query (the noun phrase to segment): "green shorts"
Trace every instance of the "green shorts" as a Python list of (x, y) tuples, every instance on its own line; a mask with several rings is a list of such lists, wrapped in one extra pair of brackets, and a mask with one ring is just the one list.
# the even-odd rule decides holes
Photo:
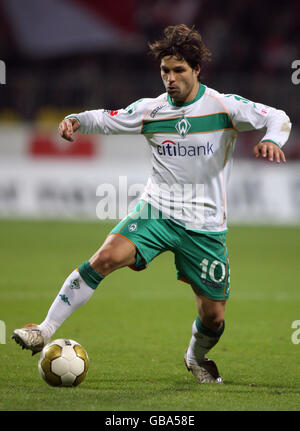
[(130, 242), (134, 244), (137, 250), (136, 263), (129, 267), (137, 271), (145, 269), (154, 258), (165, 251), (173, 251), (175, 258), (175, 264), (177, 271), (177, 278), (193, 286), (203, 296), (216, 300), (225, 300), (229, 298), (230, 285), (228, 253), (227, 253), (225, 233), (201, 233), (187, 230), (177, 223), (168, 218), (164, 218), (161, 212), (144, 201), (139, 201), (134, 210), (113, 228), (110, 234), (117, 234), (127, 238)]

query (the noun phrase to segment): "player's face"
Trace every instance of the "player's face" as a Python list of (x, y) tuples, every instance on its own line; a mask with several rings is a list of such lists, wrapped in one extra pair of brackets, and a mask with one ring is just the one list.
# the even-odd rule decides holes
[(174, 102), (188, 102), (196, 97), (199, 86), (198, 76), (200, 72), (200, 66), (193, 70), (190, 65), (183, 59), (179, 60), (176, 56), (166, 56), (162, 58), (160, 67), (162, 80), (169, 95)]

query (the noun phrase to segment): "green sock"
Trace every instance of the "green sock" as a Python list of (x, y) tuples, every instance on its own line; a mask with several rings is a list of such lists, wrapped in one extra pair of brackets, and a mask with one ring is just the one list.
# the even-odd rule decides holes
[(89, 262), (87, 261), (86, 261), (78, 267), (78, 270), (82, 278), (86, 283), (89, 286), (93, 289), (96, 289), (99, 284), (104, 278), (104, 276), (103, 276), (93, 269)]
[(223, 334), (225, 327), (225, 321), (223, 321), (223, 324), (221, 328), (216, 332), (215, 332), (208, 328), (204, 326), (202, 322), (200, 320), (199, 316), (197, 316), (196, 321), (196, 327), (199, 333), (201, 333), (210, 337), (219, 337)]
[(200, 319), (198, 315), (195, 321), (194, 320), (192, 331), (192, 335), (189, 346), (187, 352), (187, 356), (189, 361), (199, 363), (204, 359), (206, 354), (216, 345), (224, 331), (225, 326), (225, 322), (223, 322), (223, 326), (216, 332), (214, 332), (210, 329), (204, 326)]

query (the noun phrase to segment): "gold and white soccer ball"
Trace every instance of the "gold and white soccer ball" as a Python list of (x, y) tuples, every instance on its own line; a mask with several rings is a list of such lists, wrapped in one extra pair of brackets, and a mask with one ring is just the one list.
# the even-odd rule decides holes
[(41, 352), (38, 363), (38, 367), (41, 377), (50, 385), (63, 387), (78, 386), (85, 379), (89, 366), (89, 361), (87, 353), (81, 345), (75, 341), (70, 339), (56, 339), (45, 346)]

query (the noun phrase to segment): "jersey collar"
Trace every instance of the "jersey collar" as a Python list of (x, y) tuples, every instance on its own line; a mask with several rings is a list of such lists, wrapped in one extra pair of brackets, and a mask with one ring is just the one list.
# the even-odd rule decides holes
[(200, 84), (199, 87), (197, 94), (195, 98), (187, 102), (173, 102), (170, 96), (168, 94), (167, 99), (170, 105), (174, 106), (179, 107), (187, 106), (195, 102), (200, 99), (203, 95), (206, 89), (206, 86), (202, 84)]

